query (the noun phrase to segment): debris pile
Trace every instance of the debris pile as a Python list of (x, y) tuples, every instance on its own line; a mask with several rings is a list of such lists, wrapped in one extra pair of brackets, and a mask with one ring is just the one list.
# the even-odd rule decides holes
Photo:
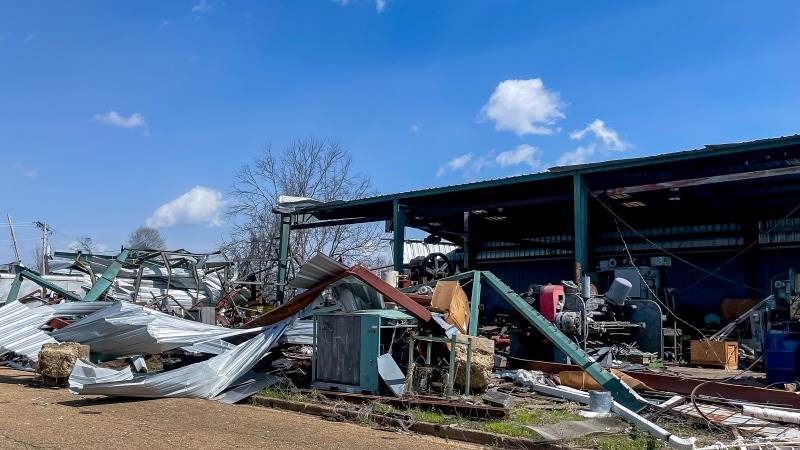
[[(336, 402), (381, 404), (388, 408), (378, 416), (410, 430), (410, 409), (420, 408), (444, 414), (462, 437), (512, 433), (516, 440), (502, 440), (502, 446), (521, 445), (519, 439), (535, 436), (551, 442), (563, 442), (594, 434), (613, 433), (633, 429), (678, 450), (693, 449), (709, 443), (709, 436), (687, 436), (685, 428), (673, 432), (672, 423), (691, 423), (716, 429), (715, 437), (726, 436), (737, 446), (773, 445), (779, 447), (800, 440), (797, 427), (800, 396), (790, 390), (738, 385), (736, 375), (717, 380), (679, 377), (655, 366), (657, 352), (642, 351), (650, 338), (642, 337), (639, 344), (623, 343), (619, 333), (646, 329), (645, 323), (653, 317), (643, 301), (626, 306), (623, 287), (606, 298), (576, 285), (563, 288), (540, 287), (537, 295), (516, 293), (490, 272), (465, 272), (399, 289), (362, 266), (348, 267), (320, 253), (302, 266), (287, 287), (299, 291), (291, 300), (258, 314), (243, 312), (242, 299), (251, 290), (219, 276), (226, 265), (211, 267), (202, 256), (181, 252), (153, 253), (123, 250), (115, 259), (75, 255), (71, 270), (77, 270), (93, 281), (76, 293), (32, 272), (20, 272), (0, 311), (0, 351), (6, 365), (34, 370), (45, 379), (68, 380), (69, 391), (76, 394), (142, 398), (193, 397), (236, 403), (273, 385), (309, 396), (304, 401)], [(480, 286), (486, 287), (509, 308), (494, 324), (479, 323)], [(536, 411), (563, 411), (559, 424), (532, 418)], [(519, 358), (519, 342), (529, 345), (528, 352), (551, 355), (551, 359)], [(20, 297), (23, 278), (41, 287)], [(613, 342), (592, 346), (588, 336), (612, 337)], [(724, 345), (707, 345), (704, 351), (708, 358), (716, 355)], [(577, 313), (594, 307), (592, 322)], [(256, 292), (246, 303), (263, 299)], [(473, 282), (471, 294), (463, 287)], [(569, 301), (575, 309), (563, 309)]]

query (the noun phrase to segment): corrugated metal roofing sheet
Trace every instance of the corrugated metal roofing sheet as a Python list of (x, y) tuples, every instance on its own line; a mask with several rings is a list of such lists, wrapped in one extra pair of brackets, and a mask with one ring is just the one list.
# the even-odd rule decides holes
[(752, 147), (762, 146), (767, 147), (800, 144), (800, 134), (791, 135), (743, 142), (705, 145), (703, 148), (672, 152), (640, 157), (619, 159), (593, 163), (551, 167), (547, 171), (522, 175), (494, 178), (465, 183), (460, 183), (443, 186), (403, 191), (391, 194), (385, 194), (348, 201), (333, 201), (305, 209), (309, 211), (340, 207), (345, 205), (375, 203), (401, 198), (413, 197), (488, 186), (538, 180), (561, 178), (570, 176), (575, 172), (590, 170), (614, 169), (618, 166), (632, 165), (644, 165), (648, 163), (657, 163), (672, 159), (686, 159), (701, 156), (713, 156), (716, 151), (727, 151), (740, 147)]

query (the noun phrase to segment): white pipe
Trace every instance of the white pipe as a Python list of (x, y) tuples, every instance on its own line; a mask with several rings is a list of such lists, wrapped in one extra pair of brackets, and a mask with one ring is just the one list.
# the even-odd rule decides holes
[(769, 408), (753, 405), (743, 405), (743, 414), (753, 417), (774, 421), (795, 424), (800, 424), (800, 412)]
[(755, 447), (760, 448), (764, 447), (769, 448), (786, 448), (786, 446), (796, 446), (800, 445), (800, 441), (788, 441), (784, 442), (778, 441), (765, 441), (761, 442), (738, 443), (724, 444), (719, 442), (709, 446), (699, 448), (695, 450), (723, 450), (733, 448), (750, 448)]
[[(677, 450), (694, 450), (696, 438), (692, 437), (688, 438), (682, 438), (672, 434), (659, 426), (618, 403), (613, 401), (612, 410), (637, 428), (660, 440), (668, 442), (671, 447)], [(588, 393), (575, 389), (563, 387), (554, 387), (543, 385), (533, 384), (529, 386), (537, 392), (585, 404), (589, 404), (589, 397)]]

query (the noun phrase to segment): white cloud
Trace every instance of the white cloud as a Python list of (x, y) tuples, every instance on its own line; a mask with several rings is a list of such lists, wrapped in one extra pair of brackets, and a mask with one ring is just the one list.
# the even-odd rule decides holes
[(535, 147), (525, 144), (523, 144), (514, 149), (501, 152), (495, 158), (495, 162), (502, 167), (516, 166), (524, 163), (533, 168), (540, 167), (541, 163), (540, 157), (541, 155), (541, 151)]
[(18, 173), (22, 176), (28, 178), (34, 178), (38, 176), (38, 170), (26, 168), (20, 164), (16, 164), (15, 167)]
[(101, 123), (123, 128), (129, 129), (142, 128), (146, 136), (149, 135), (148, 127), (143, 115), (137, 112), (132, 114), (128, 117), (125, 117), (113, 110), (107, 113), (99, 114), (94, 115), (95, 120)]
[(171, 24), (171, 21), (165, 19), (160, 22), (160, 28), (164, 28)]
[(387, 0), (375, 0), (375, 4), (377, 12), (380, 13), (385, 9), (387, 2)]
[(484, 105), (479, 115), (479, 121), (492, 120), (495, 124), (495, 129), (512, 131), (521, 136), (528, 134), (546, 135), (553, 134), (555, 130), (551, 127), (557, 120), (566, 117), (562, 111), (563, 105), (559, 93), (546, 89), (540, 78), (522, 80), (505, 80), (498, 84), (486, 105)]
[(442, 175), (449, 170), (450, 171), (455, 171), (463, 169), (469, 164), (473, 157), (472, 153), (469, 153), (456, 157), (452, 159), (443, 165), (437, 172), (437, 177)]
[(200, 0), (192, 6), (192, 12), (195, 13), (203, 13), (210, 12), (213, 8), (211, 4), (206, 0)]
[(570, 134), (570, 138), (574, 140), (580, 140), (584, 138), (586, 134), (591, 132), (596, 138), (601, 140), (609, 150), (621, 151), (627, 149), (629, 145), (618, 137), (618, 133), (613, 129), (606, 127), (605, 122), (599, 119), (596, 119), (583, 129), (574, 131)]
[(34, 40), (38, 37), (38, 32), (33, 32), (29, 34), (24, 38), (24, 42), (30, 42)]
[(420, 129), (421, 128), (417, 125), (412, 125), (411, 124), (410, 129), (413, 133), (418, 133)]
[(201, 186), (197, 186), (173, 200), (159, 207), (146, 222), (146, 226), (155, 228), (166, 227), (183, 224), (207, 224), (211, 226), (221, 226), (222, 193), (212, 189)]
[(556, 162), (556, 166), (562, 166), (586, 163), (595, 153), (596, 145), (593, 143), (586, 146), (579, 146), (573, 151), (563, 153)]
[(498, 153), (494, 150), (476, 156), (472, 153), (465, 154), (452, 159), (441, 166), (437, 172), (437, 177), (449, 172), (461, 172), (466, 175), (476, 175), (486, 168), (497, 167), (507, 168), (522, 165), (524, 164), (533, 169), (541, 169), (543, 165), (541, 161), (541, 150), (532, 146), (526, 144), (522, 144), (511, 150), (508, 150)]

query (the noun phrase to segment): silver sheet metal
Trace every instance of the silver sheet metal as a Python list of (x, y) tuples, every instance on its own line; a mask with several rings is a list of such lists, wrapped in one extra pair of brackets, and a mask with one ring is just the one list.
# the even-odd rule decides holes
[(54, 317), (53, 308), (46, 306), (38, 306), (38, 304), (29, 304), (14, 302), (0, 308), (0, 353), (12, 352), (26, 357), (35, 363), (38, 359), (38, 354), (43, 344), (57, 342), (40, 328)]
[(137, 305), (125, 302), (118, 302), (83, 318), (64, 328), (53, 332), (51, 336), (61, 342), (77, 342), (89, 345), (92, 352), (120, 356), (148, 354), (156, 354), (183, 347), (189, 347), (207, 342), (222, 351), (225, 346), (216, 342), (223, 339), (252, 336), (258, 333), (261, 329), (231, 329), (182, 319)]
[[(69, 380), (71, 392), (76, 394), (138, 397), (147, 398), (176, 397), (194, 397), (211, 399), (221, 394), (248, 372), (260, 360), (265, 356), (283, 333), (292, 319), (287, 319), (265, 329), (256, 336), (233, 349), (204, 361), (173, 370), (154, 374), (129, 374), (130, 370), (123, 375), (125, 379), (113, 381), (94, 380), (86, 376), (88, 372), (85, 361), (75, 368)], [(102, 370), (103, 377), (111, 376)]]
[(287, 285), (288, 288), (297, 288), (308, 289), (341, 273), (348, 269), (348, 267), (329, 257), (322, 253), (318, 253), (301, 266), (298, 272), (295, 276)]

